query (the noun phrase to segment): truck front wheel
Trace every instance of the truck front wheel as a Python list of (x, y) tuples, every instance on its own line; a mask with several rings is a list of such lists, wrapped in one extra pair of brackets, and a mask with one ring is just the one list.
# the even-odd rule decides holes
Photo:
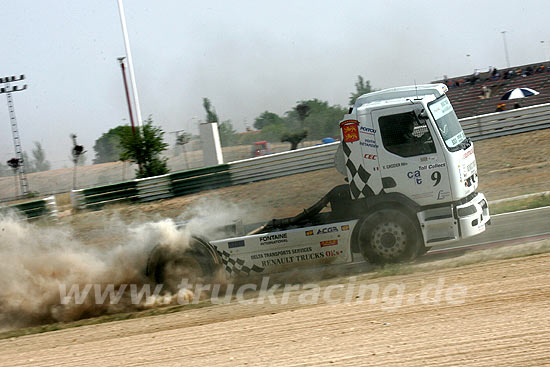
[(359, 240), (363, 256), (370, 262), (376, 264), (392, 263), (410, 260), (416, 257), (419, 250), (421, 237), (420, 232), (416, 224), (409, 216), (402, 212), (394, 209), (382, 209), (367, 216), (361, 220), (359, 230)]

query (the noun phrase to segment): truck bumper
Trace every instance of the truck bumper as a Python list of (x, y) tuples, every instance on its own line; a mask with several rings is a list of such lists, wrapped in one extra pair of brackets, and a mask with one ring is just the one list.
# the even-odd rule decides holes
[(474, 236), (485, 231), (486, 226), (491, 219), (489, 212), (488, 203), (485, 197), (482, 193), (479, 193), (466, 203), (456, 207), (456, 215), (458, 219), (460, 237), (463, 238)]

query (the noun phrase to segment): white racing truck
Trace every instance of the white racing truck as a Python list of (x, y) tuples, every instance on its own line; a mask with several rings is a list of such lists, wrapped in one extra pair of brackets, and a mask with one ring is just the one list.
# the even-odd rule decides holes
[[(155, 282), (164, 283), (170, 272), (179, 267), (190, 267), (203, 276), (211, 275), (222, 266), (230, 276), (257, 275), (284, 271), (303, 266), (318, 266), (326, 264), (341, 264), (355, 261), (362, 256), (368, 262), (379, 264), (410, 260), (434, 247), (460, 240), (483, 232), (490, 219), (487, 201), (482, 193), (477, 193), (478, 179), (473, 143), (465, 136), (446, 93), (447, 86), (440, 84), (392, 88), (363, 95), (358, 99), (340, 124), (342, 140), (335, 157), (336, 169), (345, 176), (345, 184), (335, 187), (318, 202), (295, 217), (272, 220), (260, 226), (236, 224), (228, 227), (222, 239), (207, 240), (201, 237), (193, 237), (190, 246), (178, 250), (158, 245), (149, 256), (146, 273)], [(322, 210), (330, 205), (330, 210)]]

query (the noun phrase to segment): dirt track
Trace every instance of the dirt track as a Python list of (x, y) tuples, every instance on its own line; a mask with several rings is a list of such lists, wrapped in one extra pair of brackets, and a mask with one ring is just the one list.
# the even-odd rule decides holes
[[(405, 286), (402, 305), (389, 312), (397, 298), (379, 299), (376, 304), (362, 303), (325, 304), (301, 306), (296, 302), (300, 293), (293, 292), (288, 305), (221, 305), (172, 314), (84, 327), (0, 341), (0, 366), (17, 366), (32, 364), (43, 366), (91, 365), (114, 366), (187, 365), (191, 366), (248, 365), (292, 366), (343, 365), (443, 366), (450, 365), (487, 366), (535, 366), (550, 365), (550, 292), (549, 254), (489, 262), (457, 268), (367, 280), (370, 284), (377, 283), (381, 291), (391, 283)], [(449, 304), (446, 300), (448, 289), (457, 285), (465, 285), (467, 293), (462, 304)], [(422, 287), (437, 284), (440, 279), (444, 281), (442, 300), (434, 305), (435, 291), (422, 295)], [(348, 278), (321, 282), (323, 286), (337, 283), (348, 284)], [(356, 284), (366, 283), (367, 276), (359, 275)], [(331, 299), (337, 299), (344, 294), (334, 291)]]

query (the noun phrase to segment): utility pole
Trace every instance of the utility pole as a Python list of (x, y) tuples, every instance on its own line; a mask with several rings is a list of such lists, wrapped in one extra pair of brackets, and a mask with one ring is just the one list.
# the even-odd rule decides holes
[(19, 176), (19, 181), (22, 195), (27, 195), (29, 191), (27, 179), (25, 172), (25, 163), (23, 157), (23, 153), (18, 129), (13, 100), (11, 93), (24, 90), (28, 87), (26, 84), (22, 87), (14, 86), (10, 86), (10, 82), (17, 82), (25, 79), (25, 75), (21, 75), (18, 77), (14, 76), (4, 77), (0, 78), (0, 84), (5, 85), (0, 88), (0, 94), (6, 94), (12, 132), (16, 158), (19, 162), (17, 167), (12, 167), (14, 170), (14, 176), (18, 170)]
[(119, 57), (118, 60), (120, 64), (123, 78), (123, 80), (127, 102), (130, 120), (133, 133), (135, 137), (135, 128), (133, 115), (132, 110), (130, 97), (128, 87), (126, 75), (124, 61), (125, 57)]
[(506, 31), (502, 31), (501, 33), (503, 36), (504, 48), (507, 65), (508, 68), (510, 68), (510, 63), (508, 51), (506, 37)]
[[(130, 122), (131, 122), (132, 132), (135, 139), (136, 135), (133, 115), (131, 102), (129, 92), (126, 75), (125, 65), (124, 61), (125, 57), (119, 57), (118, 60), (120, 64), (122, 73), (125, 92), (128, 107)], [(138, 156), (138, 161), (137, 161), (139, 169), (141, 172), (142, 166), (141, 162)], [(123, 182), (125, 178), (124, 170), (125, 168), (125, 162), (123, 162)], [(140, 134), (144, 134), (141, 131)]]

